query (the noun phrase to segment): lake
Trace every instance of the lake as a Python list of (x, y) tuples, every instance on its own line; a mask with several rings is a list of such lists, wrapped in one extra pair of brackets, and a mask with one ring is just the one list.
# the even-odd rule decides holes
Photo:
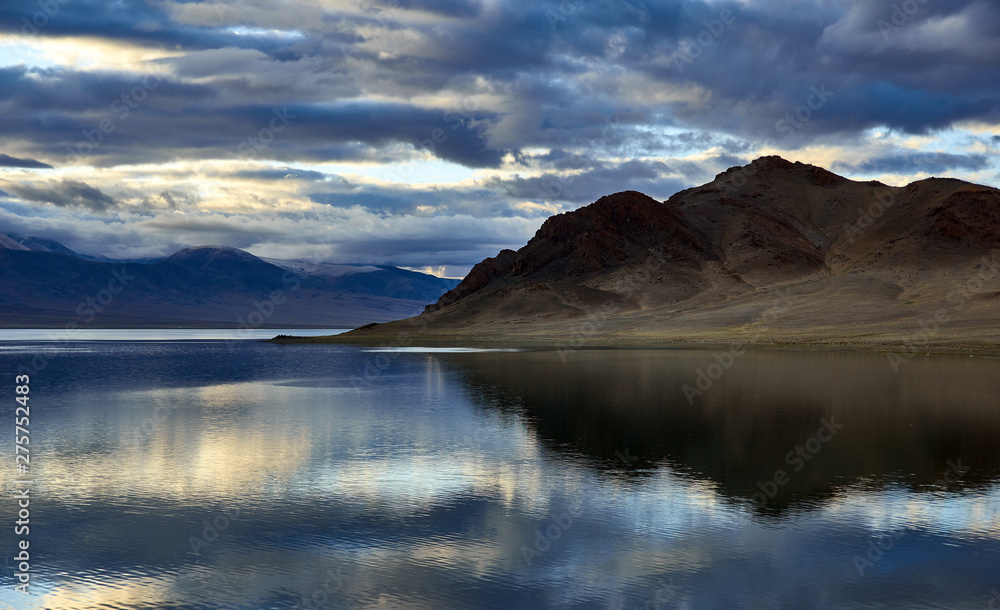
[[(763, 350), (732, 353), (709, 350), (550, 351), (376, 350), (336, 345), (276, 345), (181, 334), (167, 337), (138, 334), (124, 340), (38, 341), (27, 335), (0, 343), (10, 435), (0, 446), (4, 534), (0, 604), (16, 608), (404, 608), (417, 609), (500, 608), (689, 609), (712, 608), (1000, 608), (1000, 360), (986, 357), (919, 355), (894, 368), (884, 354)], [(15, 375), (21, 367), (40, 369), (30, 375), (30, 469), (17, 474), (14, 444)], [(17, 481), (30, 475), (30, 535), (15, 535)], [(30, 597), (16, 592), (18, 542), (30, 540)]]

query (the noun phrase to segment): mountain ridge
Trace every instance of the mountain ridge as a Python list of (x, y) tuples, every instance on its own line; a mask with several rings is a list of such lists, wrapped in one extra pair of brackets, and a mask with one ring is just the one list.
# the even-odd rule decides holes
[(106, 262), (80, 257), (43, 244), (44, 249), (34, 250), (8, 237), (9, 242), (0, 242), (0, 328), (49, 327), (73, 324), (110, 328), (141, 327), (236, 327), (253, 318), (255, 328), (352, 327), (376, 321), (385, 321), (417, 313), (458, 282), (388, 266), (356, 273), (349, 269), (336, 277), (315, 272), (317, 265), (304, 261), (279, 261), (283, 267), (239, 249), (223, 246), (200, 246), (183, 249), (167, 257), (150, 262), (142, 261)]
[[(661, 203), (633, 190), (606, 196), (585, 207), (548, 218), (522, 249), (505, 251), (476, 265), (465, 280), (414, 319), (371, 326), (329, 340), (338, 342), (377, 343), (418, 326), (421, 342), (458, 344), (468, 342), (553, 345), (573, 336), (580, 345), (641, 345), (676, 342), (756, 342), (760, 343), (890, 345), (920, 334), (922, 324), (942, 311), (950, 319), (921, 344), (1000, 346), (1000, 298), (996, 253), (1000, 252), (1000, 190), (948, 178), (930, 178), (899, 187), (850, 180), (823, 168), (771, 156), (725, 170), (708, 184), (680, 191)], [(789, 309), (763, 324), (759, 320), (776, 291), (795, 296)], [(596, 330), (573, 330), (602, 310)], [(969, 296), (959, 308), (953, 293), (967, 283)]]

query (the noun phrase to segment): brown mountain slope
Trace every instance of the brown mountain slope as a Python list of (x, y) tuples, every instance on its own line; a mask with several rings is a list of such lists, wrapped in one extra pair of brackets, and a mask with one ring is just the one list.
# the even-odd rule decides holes
[(329, 340), (341, 342), (382, 343), (413, 341), (429, 344), (497, 343), (514, 344), (638, 345), (703, 342), (890, 345), (916, 341), (919, 345), (1000, 347), (1000, 190), (951, 179), (927, 179), (898, 189), (875, 182), (855, 182), (810, 165), (765, 156), (746, 166), (731, 168), (706, 185), (681, 191), (662, 204), (634, 190), (607, 196), (582, 209), (550, 217), (525, 246), (516, 252), (506, 250), (476, 266), (465, 280), (417, 318), (366, 327)]

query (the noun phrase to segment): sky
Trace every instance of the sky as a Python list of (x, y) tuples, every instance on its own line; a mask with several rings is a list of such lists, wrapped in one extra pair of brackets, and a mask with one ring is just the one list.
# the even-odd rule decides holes
[(261, 256), (396, 265), (454, 277), (503, 248), (519, 248), (551, 214), (574, 210), (612, 192), (636, 189), (658, 199), (711, 180), (720, 172), (768, 153), (821, 166), (851, 178), (901, 185), (933, 175), (1000, 186), (1000, 4), (994, 0), (675, 0), (556, 0), (537, 2), (498, 0), (31, 0), (5, 0), (0, 6), (0, 232), (53, 238), (82, 253), (121, 258), (164, 256), (186, 246), (212, 244), (239, 247)]

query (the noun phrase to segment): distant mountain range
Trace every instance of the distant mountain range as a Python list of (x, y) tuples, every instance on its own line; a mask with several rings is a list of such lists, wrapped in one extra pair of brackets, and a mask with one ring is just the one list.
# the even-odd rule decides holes
[(12, 233), (0, 233), (0, 249), (23, 250), (42, 252), (50, 252), (98, 262), (124, 262), (147, 263), (154, 262), (161, 259), (155, 258), (130, 259), (128, 260), (116, 259), (100, 256), (94, 256), (78, 253), (59, 242), (55, 240), (33, 236), (23, 236)]
[(347, 328), (414, 315), (459, 282), (389, 266), (340, 265), (294, 260), (262, 259), (244, 251), (224, 246), (204, 246), (184, 249), (166, 258), (134, 261), (113, 261), (79, 254), (56, 241), (0, 233), (0, 328), (62, 327), (68, 324), (96, 328), (162, 327), (240, 328), (285, 328), (306, 327)]
[(417, 319), (367, 327), (329, 340), (362, 343), (390, 342), (404, 330), (424, 344), (543, 344), (567, 346), (604, 345), (660, 345), (676, 343), (870, 345), (895, 347), (911, 354), (929, 346), (1000, 346), (1000, 190), (952, 179), (931, 178), (902, 187), (849, 180), (816, 166), (766, 157), (721, 173), (711, 183), (679, 192), (662, 203), (634, 190), (607, 196), (582, 209), (550, 217), (519, 251), (505, 250), (475, 266), (464, 280)]

